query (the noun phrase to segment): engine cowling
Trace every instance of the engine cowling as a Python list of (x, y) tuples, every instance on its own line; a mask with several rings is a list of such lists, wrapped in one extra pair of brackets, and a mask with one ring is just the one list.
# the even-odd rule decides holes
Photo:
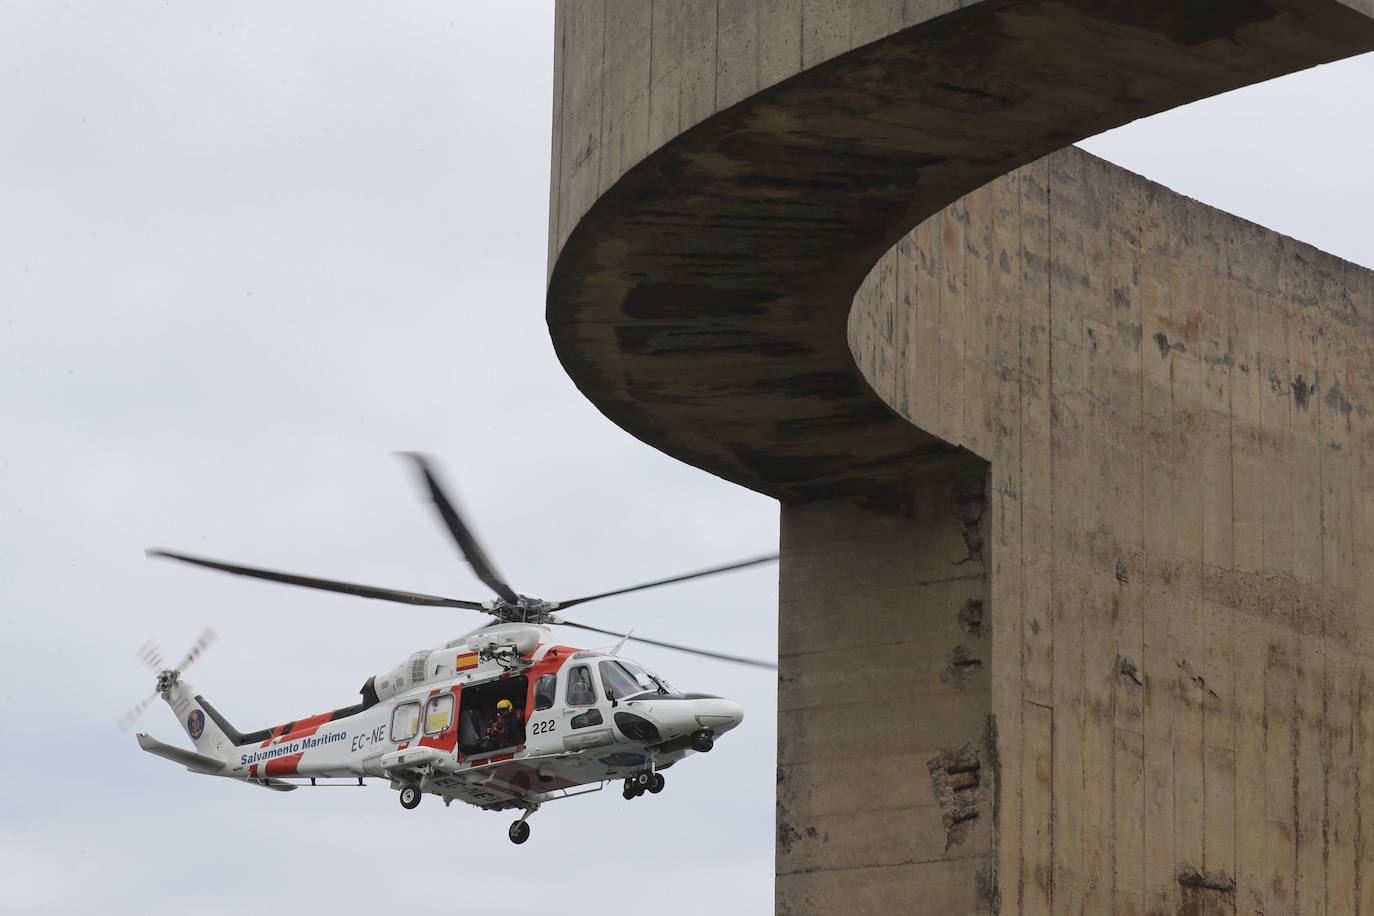
[[(422, 650), (411, 654), (406, 660), (384, 674), (375, 676), (368, 681), (378, 701), (386, 700), (422, 683), (427, 679), (429, 657), (434, 650)], [(364, 684), (363, 692), (366, 698), (368, 684)]]
[(526, 656), (533, 652), (541, 642), (548, 638), (548, 631), (541, 627), (535, 625), (517, 624), (499, 624), (469, 636), (466, 641), (470, 647), (485, 656), (501, 652), (512, 652), (517, 656)]
[(545, 628), (536, 625), (515, 623), (496, 625), (453, 641), (438, 650), (425, 649), (413, 653), (404, 661), (385, 673), (368, 679), (361, 690), (365, 704), (384, 701), (431, 680), (453, 677), (456, 673), (456, 659), (476, 651), (483, 659), (496, 654), (512, 654), (517, 657), (527, 656), (551, 636)]

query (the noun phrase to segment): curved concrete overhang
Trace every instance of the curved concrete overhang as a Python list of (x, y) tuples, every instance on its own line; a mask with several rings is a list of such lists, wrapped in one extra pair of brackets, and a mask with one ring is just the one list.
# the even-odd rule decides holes
[[(768, 86), (700, 121), (626, 167), (582, 212), (554, 216), (575, 224), (555, 257), (548, 289), (547, 319), (558, 356), (577, 385), (609, 418), (648, 444), (732, 481), (784, 500), (825, 498), (907, 478), (921, 466), (953, 452), (950, 446), (899, 417), (870, 389), (849, 350), (845, 328), (855, 292), (874, 262), (912, 227), (988, 181), (1074, 141), (1181, 104), (1374, 48), (1374, 22), (1357, 5), (1323, 0), (1158, 0), (1148, 3), (1075, 0), (985, 0), (888, 34)], [(651, 91), (653, 67), (625, 66), (623, 56), (642, 52), (621, 47), (614, 68), (604, 46), (600, 74), (602, 98)], [(589, 152), (569, 130), (561, 140), (555, 131), (555, 168)], [(731, 53), (724, 42), (716, 41), (715, 73), (728, 72)]]

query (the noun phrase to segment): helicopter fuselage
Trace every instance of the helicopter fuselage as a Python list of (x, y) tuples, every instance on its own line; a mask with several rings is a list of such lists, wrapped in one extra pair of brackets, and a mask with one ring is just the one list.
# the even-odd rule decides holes
[[(246, 735), (239, 732), (179, 675), (208, 645), (214, 634), (209, 628), (175, 667), (165, 668), (151, 640), (138, 654), (157, 673), (157, 688), (120, 720), (124, 729), (159, 695), (168, 703), (195, 744), (195, 752), (162, 743), (143, 732), (137, 736), (141, 748), (199, 773), (228, 777), (285, 791), (326, 779), (388, 778), (405, 808), (414, 808), (426, 793), (491, 809), (518, 808), (525, 812), (510, 829), (511, 841), (522, 844), (529, 836), (528, 815), (549, 800), (601, 788), (605, 781), (624, 777), (625, 799), (664, 789), (662, 771), (693, 752), (710, 751), (717, 736), (738, 726), (744, 715), (737, 704), (716, 696), (680, 693), (645, 668), (617, 655), (631, 635), (568, 619), (562, 611), (591, 602), (777, 561), (776, 553), (569, 599), (550, 601), (519, 593), (500, 575), (423, 454), (405, 452), (464, 560), (496, 597), (478, 601), (298, 574), (151, 548), (147, 554), (249, 578), (409, 605), (477, 611), (491, 618), (485, 626), (438, 649), (423, 650), (363, 684), (361, 703)], [(550, 624), (620, 637), (616, 648), (602, 653), (554, 644)], [(642, 643), (750, 666), (777, 669), (772, 662), (640, 637)]]
[(403, 805), (414, 808), (422, 792), (491, 809), (522, 808), (529, 812), (546, 802), (615, 779), (625, 779), (628, 799), (637, 779), (652, 792), (663, 786), (659, 773), (691, 753), (710, 749), (715, 738), (740, 724), (744, 713), (733, 701), (709, 695), (682, 693), (638, 663), (610, 653), (540, 642), (521, 653), (544, 628), (501, 625), (439, 649), (414, 655), (386, 677), (370, 679), (363, 691), (365, 703), (305, 718), (247, 735), (238, 733), (194, 688), (174, 676), (163, 694), (207, 763), (196, 770), (210, 773), (209, 760), (222, 764), (214, 774), (283, 789), (321, 779), (387, 778), (402, 794)]

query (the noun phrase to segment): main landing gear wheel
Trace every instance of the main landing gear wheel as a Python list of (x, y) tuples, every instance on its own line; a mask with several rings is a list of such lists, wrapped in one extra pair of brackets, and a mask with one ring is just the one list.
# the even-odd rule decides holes
[(666, 783), (665, 777), (656, 772), (645, 771), (626, 778), (622, 792), (624, 799), (629, 800), (641, 796), (647, 792), (656, 794), (662, 791)]
[(530, 825), (523, 819), (512, 824), (508, 831), (508, 835), (512, 843), (517, 844), (522, 844), (529, 838), (531, 831)]
[(408, 810), (416, 808), (421, 801), (422, 795), (419, 789), (413, 786), (405, 786), (400, 791), (400, 803), (402, 807)]

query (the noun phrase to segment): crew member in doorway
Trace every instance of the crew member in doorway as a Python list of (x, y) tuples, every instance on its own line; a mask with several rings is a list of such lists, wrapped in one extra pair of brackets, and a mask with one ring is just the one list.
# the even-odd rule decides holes
[(519, 743), (517, 739), (519, 730), (515, 717), (513, 703), (508, 699), (502, 699), (497, 703), (496, 713), (487, 729), (486, 736), (489, 740), (489, 747), (494, 748), (512, 746)]

